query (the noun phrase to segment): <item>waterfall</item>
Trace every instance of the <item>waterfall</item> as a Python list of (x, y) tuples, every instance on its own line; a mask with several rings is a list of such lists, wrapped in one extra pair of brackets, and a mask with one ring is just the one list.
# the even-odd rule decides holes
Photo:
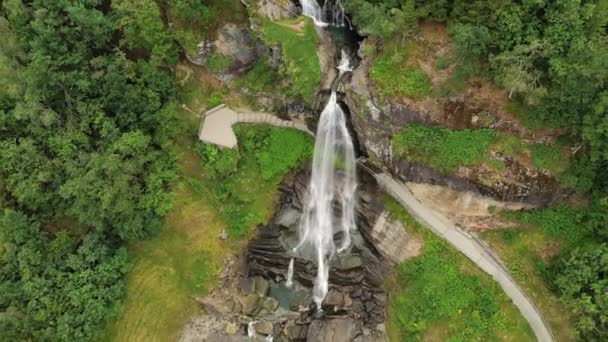
[[(320, 116), (316, 136), (311, 178), (309, 188), (310, 192), (309, 197), (304, 209), (304, 215), (300, 227), (300, 240), (294, 251), (298, 253), (304, 253), (316, 259), (318, 268), (313, 291), (313, 298), (319, 309), (328, 289), (329, 270), (328, 263), (336, 252), (340, 252), (348, 248), (351, 242), (349, 233), (354, 226), (354, 213), (356, 182), (356, 164), (353, 143), (347, 128), (345, 115), (337, 101), (335, 90), (331, 95), (327, 104)], [(337, 249), (334, 243), (334, 236), (339, 237), (339, 245)]]
[(341, 53), (341, 59), (339, 64), (337, 67), (338, 71), (339, 69), (339, 74), (338, 78), (339, 80), (344, 73), (352, 71), (353, 69), (350, 63), (350, 60), (348, 54), (342, 48)]
[(247, 328), (247, 333), (248, 337), (252, 338), (256, 336), (256, 331), (254, 325), (257, 321), (252, 321), (248, 323)]
[(330, 25), (337, 26), (344, 26), (346, 19), (343, 6), (341, 4), (340, 0), (324, 0), (322, 7), (317, 0), (301, 0), (302, 9), (305, 16), (312, 18), (316, 26), (325, 27)]
[(288, 268), (287, 276), (286, 281), (286, 287), (290, 288), (293, 284), (293, 280), (294, 264), (294, 258), (291, 258)]
[(330, 25), (323, 21), (323, 11), (319, 4), (316, 0), (301, 0), (302, 9), (304, 15), (309, 17), (314, 20), (315, 25), (323, 27)]

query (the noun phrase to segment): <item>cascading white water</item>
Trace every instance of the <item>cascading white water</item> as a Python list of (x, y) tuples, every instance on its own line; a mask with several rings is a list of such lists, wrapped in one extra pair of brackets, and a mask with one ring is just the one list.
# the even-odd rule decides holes
[(332, 0), (325, 0), (323, 7), (323, 13), (330, 13), (330, 24), (334, 26), (338, 26), (340, 27), (344, 26), (346, 22), (346, 18), (345, 11), (342, 5), (340, 0), (330, 1)]
[(314, 20), (315, 25), (323, 27), (330, 25), (323, 21), (323, 10), (317, 1), (318, 0), (301, 0), (302, 9), (304, 15), (309, 17)]
[(351, 66), (349, 57), (347, 53), (342, 48), (341, 53), (341, 59), (339, 64), (337, 67), (338, 71), (339, 69), (339, 74), (338, 78), (340, 78), (345, 72), (349, 72), (353, 70), (352, 66)]
[[(340, 0), (323, 0), (323, 6), (320, 6), (318, 0), (301, 0), (303, 14), (313, 19), (314, 23), (318, 26), (325, 27), (330, 25), (337, 26), (344, 26), (346, 19), (343, 6), (341, 4)], [(324, 20), (327, 16), (329, 20)]]
[(294, 260), (295, 259), (291, 258), (288, 268), (287, 276), (286, 281), (286, 287), (290, 288), (293, 284), (293, 280), (294, 264)]
[[(312, 171), (309, 189), (310, 191), (308, 201), (305, 206), (303, 219), (300, 225), (300, 242), (293, 251), (297, 254), (305, 254), (316, 259), (318, 267), (316, 280), (313, 291), (313, 298), (319, 309), (328, 291), (329, 263), (336, 251), (340, 252), (348, 248), (351, 242), (350, 233), (354, 226), (354, 215), (356, 180), (356, 164), (353, 143), (347, 128), (345, 115), (338, 103), (336, 93), (332, 92), (329, 101), (321, 114), (317, 129)], [(341, 233), (340, 244), (337, 249), (334, 243), (334, 237), (337, 233)]]
[(248, 323), (247, 329), (247, 333), (248, 337), (252, 338), (256, 336), (256, 331), (254, 325), (257, 321), (252, 321)]

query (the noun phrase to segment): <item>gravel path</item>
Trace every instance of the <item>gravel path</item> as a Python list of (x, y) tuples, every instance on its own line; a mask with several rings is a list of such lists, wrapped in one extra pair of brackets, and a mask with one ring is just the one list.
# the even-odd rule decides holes
[(550, 342), (554, 341), (550, 328), (532, 301), (517, 284), (497, 256), (482, 242), (475, 237), (465, 232), (457, 227), (437, 211), (417, 200), (407, 186), (385, 173), (376, 173), (374, 176), (381, 187), (392, 196), (418, 220), (433, 232), (447, 241), (458, 250), (470, 259), (479, 267), (494, 278), (518, 308), (533, 330), (538, 341), (545, 342)]

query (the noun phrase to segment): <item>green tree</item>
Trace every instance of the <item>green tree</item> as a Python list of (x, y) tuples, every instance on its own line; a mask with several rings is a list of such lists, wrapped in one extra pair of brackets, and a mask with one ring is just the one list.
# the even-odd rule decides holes
[(604, 245), (594, 247), (576, 249), (571, 253), (561, 258), (555, 267), (554, 283), (560, 294), (572, 305), (577, 316), (576, 330), (582, 338), (590, 340), (605, 340), (608, 336), (608, 246)]
[(116, 313), (120, 299), (124, 294), (124, 283), (123, 278), (128, 268), (126, 249), (117, 249), (108, 238), (96, 233), (84, 235), (80, 241), (67, 238), (63, 235), (59, 235), (55, 239), (49, 240), (40, 229), (40, 225), (31, 221), (24, 215), (8, 209), (0, 219), (0, 239), (4, 244), (4, 251), (0, 256), (0, 325), (4, 335), (20, 340), (28, 339), (66, 341), (89, 340), (99, 332), (98, 325)]

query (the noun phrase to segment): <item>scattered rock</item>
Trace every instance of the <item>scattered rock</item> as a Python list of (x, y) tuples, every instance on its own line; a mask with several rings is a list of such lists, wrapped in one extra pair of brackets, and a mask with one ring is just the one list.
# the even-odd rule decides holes
[(324, 304), (330, 306), (341, 307), (344, 305), (343, 294), (340, 292), (334, 289), (330, 289), (324, 300)]
[(363, 266), (363, 262), (361, 258), (360, 257), (355, 255), (350, 254), (339, 258), (338, 257), (335, 263), (335, 267), (340, 270), (349, 270), (358, 268)]
[(236, 323), (232, 322), (229, 322), (226, 326), (225, 330), (228, 334), (232, 335), (238, 332), (239, 328), (239, 327)]
[(293, 226), (297, 223), (301, 216), (300, 212), (294, 208), (288, 208), (280, 213), (280, 215), (276, 220), (276, 224), (287, 228)]
[(238, 300), (241, 305), (242, 309), (241, 310), (243, 314), (251, 316), (255, 314), (259, 309), (259, 306), (260, 298), (258, 295), (254, 294), (248, 294), (250, 295), (245, 295), (238, 297)]
[(259, 276), (254, 278), (255, 288), (255, 292), (258, 296), (263, 297), (267, 296), (269, 292), (270, 287), (268, 281), (261, 277)]
[(266, 297), (268, 298), (265, 298), (263, 304), (263, 308), (268, 311), (266, 312), (272, 313), (276, 311), (279, 305), (279, 302), (275, 299), (270, 297)]
[(211, 298), (197, 298), (197, 301), (202, 304), (205, 310), (208, 314), (218, 316), (222, 316), (229, 315), (235, 313), (238, 309), (236, 303), (230, 298), (215, 300)]
[(245, 294), (249, 294), (253, 293), (255, 288), (255, 284), (254, 280), (250, 278), (240, 277), (239, 280), (239, 287), (241, 291)]
[(273, 330), (273, 325), (271, 322), (267, 321), (261, 321), (254, 323), (254, 327), (256, 332), (260, 334), (267, 335), (268, 335), (272, 334)]
[(308, 330), (307, 338), (306, 342), (351, 342), (356, 335), (355, 320), (348, 318), (344, 319), (316, 320), (311, 323)]

